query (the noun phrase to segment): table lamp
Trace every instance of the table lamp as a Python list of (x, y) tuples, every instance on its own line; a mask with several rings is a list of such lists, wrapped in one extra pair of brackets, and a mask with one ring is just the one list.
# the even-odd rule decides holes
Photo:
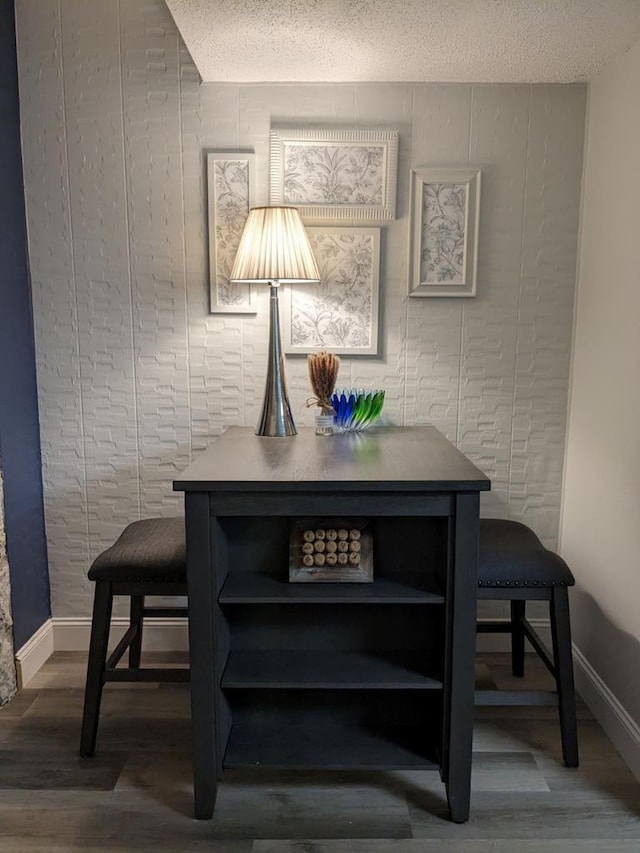
[(295, 207), (251, 207), (246, 221), (231, 274), (230, 281), (238, 283), (268, 283), (270, 290), (270, 323), (267, 377), (262, 411), (255, 433), (260, 436), (292, 436), (297, 432), (290, 408), (287, 391), (280, 337), (278, 299), (278, 286), (283, 283), (320, 283), (320, 274), (299, 213)]

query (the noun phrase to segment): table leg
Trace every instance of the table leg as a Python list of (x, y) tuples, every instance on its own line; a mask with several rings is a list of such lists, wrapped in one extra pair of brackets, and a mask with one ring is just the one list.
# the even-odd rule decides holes
[(451, 580), (449, 587), (448, 617), (449, 666), (446, 674), (449, 717), (447, 763), (444, 775), (451, 818), (456, 823), (466, 822), (469, 816), (473, 728), (475, 665), (477, 570), (479, 534), (479, 495), (475, 493), (455, 495), (456, 507), (452, 537), (453, 553), (450, 564)]
[(187, 572), (189, 607), (189, 633), (191, 677), (191, 705), (194, 779), (194, 817), (205, 821), (213, 816), (217, 785), (217, 762), (215, 728), (215, 680), (214, 643), (212, 615), (216, 602), (215, 580), (211, 565), (209, 495), (205, 493), (187, 492), (185, 496), (185, 513), (187, 556)]

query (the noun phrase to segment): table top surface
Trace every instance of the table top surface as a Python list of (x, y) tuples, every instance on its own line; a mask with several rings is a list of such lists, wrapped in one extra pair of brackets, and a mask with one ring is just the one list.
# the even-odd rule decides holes
[(482, 491), (491, 489), (490, 480), (433, 426), (375, 427), (363, 432), (318, 436), (312, 428), (301, 428), (298, 435), (284, 438), (256, 436), (252, 428), (232, 427), (215, 440), (173, 483), (175, 491), (357, 491)]

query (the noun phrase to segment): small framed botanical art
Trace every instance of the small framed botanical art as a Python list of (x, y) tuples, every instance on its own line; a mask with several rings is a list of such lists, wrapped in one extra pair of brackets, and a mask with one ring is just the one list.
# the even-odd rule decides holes
[(296, 206), (305, 220), (322, 219), (344, 219), (391, 220), (395, 218), (398, 148), (398, 131), (387, 130), (338, 129), (334, 130), (275, 128), (271, 131), (270, 154), (270, 203)]
[(299, 284), (288, 286), (285, 291), (283, 336), (285, 352), (289, 354), (304, 354), (327, 348), (337, 355), (375, 355), (378, 351), (378, 321), (380, 242), (380, 229), (361, 227), (306, 227), (321, 276), (321, 284)]
[(413, 297), (471, 297), (476, 295), (477, 262), (481, 171), (474, 169), (456, 169), (427, 168), (411, 170), (411, 209), (409, 271), (409, 295)]
[(308, 518), (294, 519), (292, 524), (290, 541), (289, 582), (371, 582), (373, 578), (373, 553), (371, 529), (368, 520), (360, 518)]
[(241, 152), (208, 152), (207, 160), (209, 247), (210, 313), (257, 313), (250, 284), (235, 284), (230, 281), (230, 275), (253, 194), (254, 174), (254, 155)]

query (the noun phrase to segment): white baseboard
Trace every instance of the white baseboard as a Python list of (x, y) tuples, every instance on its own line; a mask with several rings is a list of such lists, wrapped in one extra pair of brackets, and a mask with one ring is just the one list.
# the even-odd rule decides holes
[[(640, 779), (640, 727), (610, 690), (578, 648), (574, 645), (575, 678), (577, 690), (633, 773)], [(54, 651), (88, 651), (91, 623), (91, 617), (55, 617), (47, 620), (17, 652), (15, 656), (19, 689), (25, 687)], [(180, 618), (147, 620), (144, 633), (144, 649), (151, 651), (189, 651), (187, 620)], [(479, 634), (477, 640), (477, 652), (509, 652), (509, 635)], [(128, 626), (127, 617), (113, 617), (109, 646), (114, 647)], [(549, 635), (549, 622), (544, 619), (533, 619), (532, 624), (545, 640)]]
[[(576, 645), (572, 643), (572, 652), (574, 663), (574, 678), (577, 692), (590, 710), (636, 778), (640, 779), (640, 727), (601, 678)], [(531, 620), (532, 624), (541, 636), (547, 647), (551, 648), (551, 636), (549, 619)]]
[(575, 667), (574, 676), (578, 692), (635, 776), (640, 780), (640, 727), (601, 678), (578, 648), (574, 644), (573, 651)]
[(54, 642), (53, 621), (50, 617), (15, 654), (18, 688), (20, 689), (26, 687), (30, 681), (54, 651)]
[[(30, 681), (54, 651), (88, 651), (91, 626), (91, 617), (52, 617), (21, 647), (15, 656), (19, 688), (27, 687)], [(189, 650), (187, 620), (182, 618), (159, 618), (147, 621), (144, 632), (144, 649), (149, 651), (170, 652), (184, 652)], [(477, 639), (477, 648), (479, 652), (509, 652), (509, 636), (497, 634), (480, 634)], [(110, 648), (114, 647), (122, 636), (128, 625), (128, 617), (113, 617), (111, 623)]]
[[(18, 651), (15, 656), (18, 684), (19, 689), (26, 687), (54, 651), (88, 651), (91, 626), (91, 617), (55, 617), (48, 619)], [(189, 651), (187, 620), (182, 618), (155, 618), (146, 622), (143, 637), (143, 648), (148, 651), (173, 652)], [(112, 650), (123, 635), (129, 623), (127, 617), (112, 617), (109, 646)]]
[[(19, 688), (25, 688), (54, 651), (88, 651), (91, 626), (91, 617), (55, 617), (48, 619), (18, 651), (15, 656)], [(176, 651), (183, 652), (189, 650), (187, 620), (179, 618), (158, 619), (148, 620), (144, 632), (144, 649), (151, 651), (171, 652)], [(484, 634), (478, 636), (477, 648), (479, 652), (505, 652), (509, 650), (508, 637), (504, 635), (494, 635)], [(112, 617), (109, 648), (113, 648), (122, 636), (128, 625), (127, 617)]]
[[(178, 651), (189, 651), (187, 618), (153, 618), (145, 621), (143, 635), (143, 649), (149, 651), (173, 652)], [(91, 626), (91, 617), (54, 617), (53, 622), (54, 644), (55, 651), (88, 651)], [(121, 638), (129, 624), (128, 617), (112, 617), (109, 647), (113, 648)]]

